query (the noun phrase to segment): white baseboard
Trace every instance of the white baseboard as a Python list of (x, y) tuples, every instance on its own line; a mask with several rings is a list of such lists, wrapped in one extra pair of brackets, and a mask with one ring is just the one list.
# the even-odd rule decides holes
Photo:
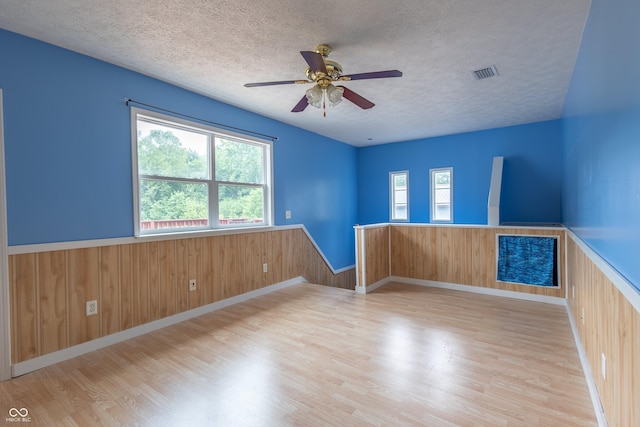
[(376, 289), (390, 282), (392, 278), (388, 277), (387, 277), (379, 281), (365, 287), (360, 286), (356, 286), (356, 293), (367, 294), (372, 292)]
[(12, 365), (12, 376), (16, 377), (99, 349), (187, 320), (263, 295), (303, 282), (308, 282), (304, 277), (300, 276), (285, 281), (223, 300), (219, 301), (171, 316), (154, 321), (119, 332), (100, 338), (28, 360)]
[(396, 276), (392, 276), (379, 282), (384, 282), (377, 287), (392, 281), (422, 286), (441, 288), (467, 292), (496, 296), (546, 303), (565, 306), (566, 302), (564, 298), (533, 294), (527, 293), (475, 286), (457, 284), (451, 283), (401, 277)]
[(567, 302), (566, 307), (572, 331), (585, 377), (599, 427), (607, 427), (607, 421), (601, 403), (597, 389), (587, 357), (577, 329), (572, 311), (568, 303)]

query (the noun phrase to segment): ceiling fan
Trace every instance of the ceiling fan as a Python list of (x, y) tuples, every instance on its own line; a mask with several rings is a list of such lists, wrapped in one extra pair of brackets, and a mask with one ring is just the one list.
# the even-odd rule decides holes
[(371, 72), (347, 75), (342, 75), (343, 69), (339, 63), (326, 59), (331, 51), (331, 47), (326, 44), (319, 44), (314, 52), (310, 51), (299, 51), (309, 66), (306, 69), (307, 80), (296, 80), (248, 83), (243, 86), (248, 87), (254, 87), (289, 84), (305, 84), (316, 83), (313, 87), (307, 90), (302, 98), (291, 111), (296, 112), (302, 112), (310, 104), (315, 107), (323, 109), (326, 118), (326, 102), (333, 106), (341, 102), (343, 97), (355, 104), (362, 109), (371, 109), (375, 104), (342, 85), (334, 85), (335, 82), (370, 79), (397, 77), (402, 77), (402, 72), (394, 70)]

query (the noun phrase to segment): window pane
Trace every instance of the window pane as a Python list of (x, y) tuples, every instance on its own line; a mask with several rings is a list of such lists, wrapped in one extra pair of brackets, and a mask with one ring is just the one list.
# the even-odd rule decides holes
[(263, 213), (264, 199), (263, 188), (238, 185), (227, 185), (221, 184), (218, 186), (219, 210), (219, 225), (238, 224), (259, 224), (264, 223), (264, 211)]
[(450, 221), (451, 217), (450, 216), (450, 205), (448, 204), (438, 204), (440, 205), (436, 205), (435, 214), (434, 220), (446, 221)]
[(408, 220), (408, 172), (392, 172), (390, 175), (390, 203), (391, 201), (390, 212), (391, 220)]
[(215, 147), (215, 179), (219, 181), (258, 184), (263, 184), (264, 179), (263, 166), (263, 155), (264, 149), (260, 146), (247, 143), (216, 138)]
[(431, 181), (431, 221), (438, 221), (451, 222), (453, 219), (452, 214), (453, 210), (452, 206), (453, 202), (452, 197), (452, 168), (445, 168), (441, 169), (430, 169)]
[(141, 230), (148, 230), (170, 228), (188, 228), (208, 226), (208, 185), (204, 183), (189, 183), (170, 181), (150, 180), (142, 179), (140, 186)]
[(138, 165), (140, 175), (203, 179), (208, 179), (210, 175), (209, 168), (208, 142), (209, 138), (206, 134), (139, 119), (137, 123)]
[(436, 185), (435, 196), (435, 202), (436, 204), (445, 203), (449, 203), (450, 201), (450, 192), (449, 188), (443, 188), (445, 189), (438, 188)]
[(450, 174), (449, 170), (444, 172), (436, 172), (435, 175), (435, 182), (436, 186), (440, 186), (444, 185), (448, 186), (450, 182)]
[(407, 205), (397, 205), (395, 206), (394, 215), (394, 219), (402, 220), (403, 219), (407, 219)]

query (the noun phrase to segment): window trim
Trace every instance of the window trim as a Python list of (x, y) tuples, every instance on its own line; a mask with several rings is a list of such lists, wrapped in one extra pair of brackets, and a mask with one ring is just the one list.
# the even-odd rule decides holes
[[(226, 230), (259, 228), (272, 227), (274, 218), (273, 163), (273, 141), (259, 138), (218, 128), (195, 121), (191, 121), (165, 114), (132, 106), (130, 112), (133, 202), (134, 237), (142, 237), (160, 235), (204, 233)], [(138, 168), (138, 152), (137, 123), (139, 115), (145, 117), (189, 130), (209, 134), (210, 172), (211, 176), (207, 179), (185, 179), (184, 182), (206, 182), (210, 183), (208, 195), (209, 199), (209, 225), (205, 227), (192, 227), (170, 228), (160, 230), (155, 229), (145, 233), (141, 228), (140, 201), (140, 176)], [(264, 222), (256, 225), (252, 223), (218, 226), (218, 186), (222, 184), (239, 185), (244, 186), (248, 183), (223, 182), (215, 180), (215, 151), (214, 146), (216, 137), (226, 138), (263, 147), (264, 184), (250, 185), (264, 188)], [(182, 181), (184, 179), (175, 177), (171, 180)]]
[[(429, 169), (430, 183), (430, 222), (435, 223), (453, 223), (454, 218), (453, 187), (454, 180), (453, 175), (453, 167), (444, 167), (440, 168), (433, 168)], [(442, 172), (449, 172), (450, 181), (449, 182), (449, 196), (450, 218), (447, 220), (434, 219), (436, 218), (435, 212), (436, 210), (435, 195), (435, 182), (434, 177), (436, 173), (440, 173)]]
[[(389, 202), (390, 209), (389, 216), (390, 222), (409, 222), (410, 218), (409, 201), (409, 170), (403, 170), (401, 171), (395, 171), (389, 172)], [(395, 197), (394, 176), (405, 175), (406, 185), (406, 218), (396, 218), (395, 215), (396, 202)]]

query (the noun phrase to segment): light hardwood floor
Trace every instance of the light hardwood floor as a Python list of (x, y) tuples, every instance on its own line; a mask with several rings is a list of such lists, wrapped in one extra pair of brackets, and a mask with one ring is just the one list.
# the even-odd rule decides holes
[(394, 283), (363, 296), (352, 291), (309, 284), (297, 285), (52, 366), (0, 384), (0, 422), (12, 407), (28, 409), (32, 425), (253, 426), (359, 426), (378, 425), (473, 426), (597, 426), (565, 309), (560, 306)]

